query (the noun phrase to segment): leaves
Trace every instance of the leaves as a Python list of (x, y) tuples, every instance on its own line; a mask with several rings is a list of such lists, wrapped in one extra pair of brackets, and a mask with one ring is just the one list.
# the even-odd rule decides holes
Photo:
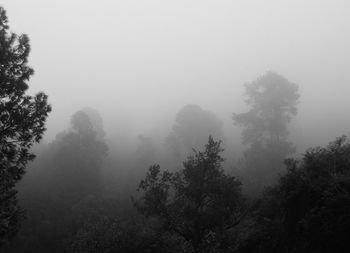
[(280, 252), (328, 252), (349, 252), (348, 239), (350, 224), (349, 214), (350, 210), (350, 165), (349, 160), (350, 144), (345, 136), (330, 143), (327, 147), (317, 147), (308, 150), (300, 160), (292, 159), (286, 159), (287, 173), (279, 179), (279, 183), (265, 192), (256, 218), (255, 231), (250, 238), (256, 237), (255, 251), (251, 249), (249, 252), (271, 251)]
[(244, 205), (240, 189), (240, 182), (233, 177), (225, 174), (222, 168), (223, 159), (220, 154), (223, 150), (220, 141), (216, 141), (210, 136), (204, 151), (194, 151), (194, 155), (188, 157), (183, 164), (183, 169), (175, 173), (171, 173), (166, 171), (161, 172), (159, 165), (154, 165), (150, 167), (145, 179), (141, 181), (138, 190), (142, 192), (140, 199), (134, 203), (140, 212), (149, 216), (156, 217), (163, 222), (163, 229), (176, 235), (181, 237), (189, 243), (195, 251), (203, 250), (213, 244), (212, 240), (208, 240), (208, 236), (217, 240), (214, 244), (219, 244), (222, 246), (228, 242), (223, 239), (227, 229), (230, 229), (238, 224), (243, 214), (242, 210)]
[[(26, 164), (36, 156), (29, 151), (34, 142), (39, 142), (45, 130), (45, 121), (51, 109), (47, 102), (47, 96), (43, 93), (39, 93), (33, 97), (25, 94), (28, 88), (27, 82), (34, 72), (32, 68), (27, 65), (28, 57), (30, 51), (29, 38), (25, 35), (18, 36), (8, 31), (7, 19), (5, 10), (0, 6), (0, 214), (0, 245), (17, 231), (19, 224), (21, 213), (16, 200), (17, 196), (13, 189), (24, 173)], [(8, 222), (9, 217), (11, 217), (11, 222)]]

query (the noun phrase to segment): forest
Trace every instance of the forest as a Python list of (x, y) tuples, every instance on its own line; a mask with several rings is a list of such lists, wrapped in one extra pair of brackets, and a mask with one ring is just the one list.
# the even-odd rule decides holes
[[(303, 89), (291, 79), (274, 71), (266, 71), (240, 85), (244, 91), (243, 106), (230, 111), (229, 128), (238, 129), (239, 139), (231, 138), (220, 115), (198, 103), (184, 103), (171, 117), (170, 128), (160, 131), (138, 133), (132, 139), (122, 132), (106, 130), (103, 113), (89, 104), (79, 110), (70, 110), (66, 129), (60, 129), (51, 140), (45, 137), (50, 116), (56, 109), (45, 91), (31, 95), (31, 79), (34, 74), (30, 56), (32, 43), (27, 35), (12, 33), (5, 8), (0, 6), (0, 252), (13, 253), (142, 253), (245, 253), (280, 252), (291, 253), (350, 252), (350, 140), (346, 135), (328, 136), (328, 145), (311, 145), (305, 140), (306, 149), (300, 152), (291, 134), (291, 126), (300, 111), (299, 105), (303, 99)], [(314, 125), (315, 131), (323, 125)]]

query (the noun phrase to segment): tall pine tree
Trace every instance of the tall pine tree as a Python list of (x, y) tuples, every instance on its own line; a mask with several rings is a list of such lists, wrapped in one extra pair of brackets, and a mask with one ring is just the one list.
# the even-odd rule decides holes
[(26, 35), (17, 35), (9, 31), (8, 20), (4, 8), (0, 7), (0, 246), (7, 240), (14, 235), (18, 229), (21, 215), (22, 212), (18, 204), (17, 195), (15, 188), (16, 183), (21, 179), (25, 171), (26, 164), (36, 156), (29, 151), (34, 142), (39, 142), (45, 130), (45, 121), (51, 109), (47, 102), (47, 96), (43, 93), (39, 93), (34, 96), (30, 96), (26, 94), (29, 79), (34, 73), (32, 68), (27, 65), (27, 61), (30, 50), (29, 40)]
[(294, 153), (294, 147), (288, 140), (288, 124), (293, 116), (297, 114), (297, 107), (299, 95), (297, 85), (289, 81), (279, 74), (273, 72), (269, 72), (256, 80), (245, 85), (246, 97), (247, 97), (246, 104), (251, 107), (248, 112), (236, 114), (233, 114), (234, 123), (239, 126), (243, 127), (242, 138), (244, 144), (249, 145), (244, 153), (243, 176), (245, 180), (244, 184), (251, 189), (255, 188), (254, 192), (261, 190), (261, 188), (273, 182), (283, 167), (283, 160), (290, 154)]

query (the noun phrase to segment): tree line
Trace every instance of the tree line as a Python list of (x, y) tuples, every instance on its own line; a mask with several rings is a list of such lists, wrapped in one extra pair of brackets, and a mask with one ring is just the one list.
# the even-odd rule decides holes
[[(212, 113), (196, 105), (186, 105), (176, 115), (174, 125), (161, 147), (157, 147), (149, 136), (139, 136), (139, 145), (134, 151), (120, 156), (104, 133), (102, 117), (93, 108), (85, 108), (73, 114), (70, 128), (58, 134), (53, 142), (38, 145), (33, 148), (33, 144), (40, 141), (45, 131), (45, 122), (51, 110), (47, 96), (41, 92), (34, 96), (27, 95), (29, 77), (33, 76), (33, 69), (27, 64), (30, 47), (28, 36), (10, 33), (5, 10), (0, 7), (0, 207), (0, 252), (109, 252), (225, 252), (346, 252), (350, 249), (347, 239), (350, 228), (350, 143), (346, 136), (338, 138), (325, 147), (310, 148), (299, 158), (292, 158), (295, 148), (288, 138), (288, 124), (296, 114), (299, 97), (298, 86), (275, 72), (268, 72), (252, 82), (245, 84), (247, 112), (233, 114), (232, 119), (234, 124), (242, 128), (242, 142), (246, 148), (241, 159), (232, 169), (224, 163), (225, 136), (222, 130), (222, 122)], [(22, 179), (26, 169), (28, 174)]]

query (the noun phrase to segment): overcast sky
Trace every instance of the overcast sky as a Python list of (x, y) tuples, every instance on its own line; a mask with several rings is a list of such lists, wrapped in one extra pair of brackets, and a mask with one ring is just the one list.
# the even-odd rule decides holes
[(97, 1), (79, 0), (2, 0), (0, 4), (7, 10), (11, 31), (28, 34), (31, 40), (32, 50), (29, 63), (35, 70), (35, 76), (30, 80), (31, 92), (43, 91), (47, 93), (53, 108), (48, 124), (48, 136), (53, 136), (68, 125), (69, 116), (86, 105), (99, 110), (106, 121), (108, 131), (116, 131), (124, 127), (140, 133), (149, 131), (174, 117), (176, 112), (186, 103), (195, 103), (217, 114), (225, 123), (225, 129), (235, 128), (231, 123), (231, 113), (244, 111), (243, 83), (252, 81), (269, 70), (273, 70), (299, 85), (301, 94), (298, 117), (293, 123), (294, 135), (296, 139), (304, 140), (308, 137), (310, 145), (318, 143), (319, 136), (328, 141), (341, 134), (350, 134), (350, 0), (255, 0), (229, 1), (215, 0), (138, 0), (101, 0)]

